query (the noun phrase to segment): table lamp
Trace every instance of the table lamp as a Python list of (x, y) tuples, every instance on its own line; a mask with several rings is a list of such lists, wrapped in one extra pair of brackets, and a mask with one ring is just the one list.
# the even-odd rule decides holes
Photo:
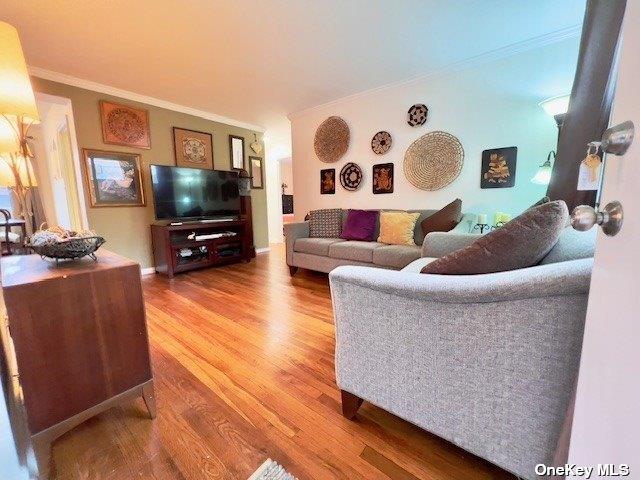
[(0, 21), (0, 185), (7, 187), (13, 191), (18, 201), (18, 214), (26, 220), (31, 214), (29, 206), (28, 196), (31, 188), (36, 186), (36, 182), (31, 161), (33, 157), (28, 144), (28, 131), (31, 125), (39, 122), (39, 117), (32, 87), (17, 30), (13, 26)]

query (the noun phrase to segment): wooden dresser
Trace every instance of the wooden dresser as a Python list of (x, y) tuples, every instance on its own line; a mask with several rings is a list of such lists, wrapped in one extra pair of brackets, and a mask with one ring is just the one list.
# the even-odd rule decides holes
[(51, 442), (90, 417), (132, 398), (143, 396), (152, 419), (155, 415), (155, 404), (139, 264), (102, 249), (97, 253), (98, 261), (87, 259), (55, 265), (35, 255), (3, 257), (1, 261), (2, 285), (7, 314), (1, 331), (6, 365), (9, 374), (19, 380), (13, 389), (15, 394), (22, 397), (26, 411), (28, 427), (41, 470), (47, 472)]

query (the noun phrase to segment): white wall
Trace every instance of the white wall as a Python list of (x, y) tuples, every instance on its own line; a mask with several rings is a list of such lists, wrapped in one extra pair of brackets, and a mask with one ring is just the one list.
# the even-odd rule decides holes
[[(421, 80), (353, 96), (331, 104), (291, 115), (292, 130), (294, 199), (296, 220), (301, 220), (310, 209), (335, 207), (352, 208), (439, 208), (457, 197), (463, 198), (463, 211), (491, 214), (497, 210), (517, 214), (544, 195), (546, 187), (533, 184), (529, 181), (552, 148), (556, 147), (557, 131), (553, 119), (545, 114), (537, 103), (551, 96), (567, 93), (571, 90), (577, 56), (579, 37), (571, 38), (480, 65), (436, 75)], [(444, 130), (458, 137), (465, 150), (464, 166), (458, 179), (443, 189), (433, 192), (420, 191), (406, 181), (402, 169), (404, 153), (408, 146), (421, 135), (434, 130)], [(516, 187), (501, 189), (480, 189), (481, 153), (485, 148), (518, 146)], [(340, 115), (350, 126), (351, 138), (349, 150), (341, 160), (333, 164), (325, 164), (318, 160), (313, 149), (314, 133), (319, 124), (330, 115)], [(394, 194), (372, 195), (372, 165), (393, 162), (395, 166)], [(339, 185), (338, 174), (345, 162), (356, 162), (363, 169), (365, 178), (358, 192), (348, 192)], [(413, 128), (406, 123), (406, 111), (413, 103), (425, 103), (429, 108), (429, 117), (425, 126)], [(370, 138), (379, 130), (388, 130), (393, 136), (393, 146), (386, 155), (377, 156), (370, 149)], [(319, 173), (322, 168), (336, 168), (336, 195), (320, 195)]]

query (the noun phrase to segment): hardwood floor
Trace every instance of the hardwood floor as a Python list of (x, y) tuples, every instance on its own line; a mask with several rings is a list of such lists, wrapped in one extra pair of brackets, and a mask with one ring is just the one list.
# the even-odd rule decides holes
[(246, 479), (269, 456), (301, 479), (491, 479), (514, 478), (504, 471), (366, 402), (352, 422), (343, 418), (334, 373), (334, 331), (327, 275), (301, 270), (291, 279), (281, 246), (247, 264), (241, 264), (183, 274), (170, 281), (158, 275), (143, 278), (156, 391), (158, 417), (150, 421), (142, 401), (111, 410), (83, 424), (53, 443), (54, 479)]

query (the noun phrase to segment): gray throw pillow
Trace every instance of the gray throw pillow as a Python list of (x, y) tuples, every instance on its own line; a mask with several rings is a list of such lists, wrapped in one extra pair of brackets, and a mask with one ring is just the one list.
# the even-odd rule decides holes
[(532, 266), (541, 261), (554, 246), (567, 223), (569, 216), (568, 209), (564, 201), (559, 200), (543, 204), (529, 209), (503, 226), (481, 237), (470, 245), (438, 259), (425, 266), (421, 271), (423, 273), (453, 275), (482, 274), (513, 270)]
[(309, 238), (339, 238), (342, 230), (342, 209), (321, 209), (312, 211), (309, 214)]

